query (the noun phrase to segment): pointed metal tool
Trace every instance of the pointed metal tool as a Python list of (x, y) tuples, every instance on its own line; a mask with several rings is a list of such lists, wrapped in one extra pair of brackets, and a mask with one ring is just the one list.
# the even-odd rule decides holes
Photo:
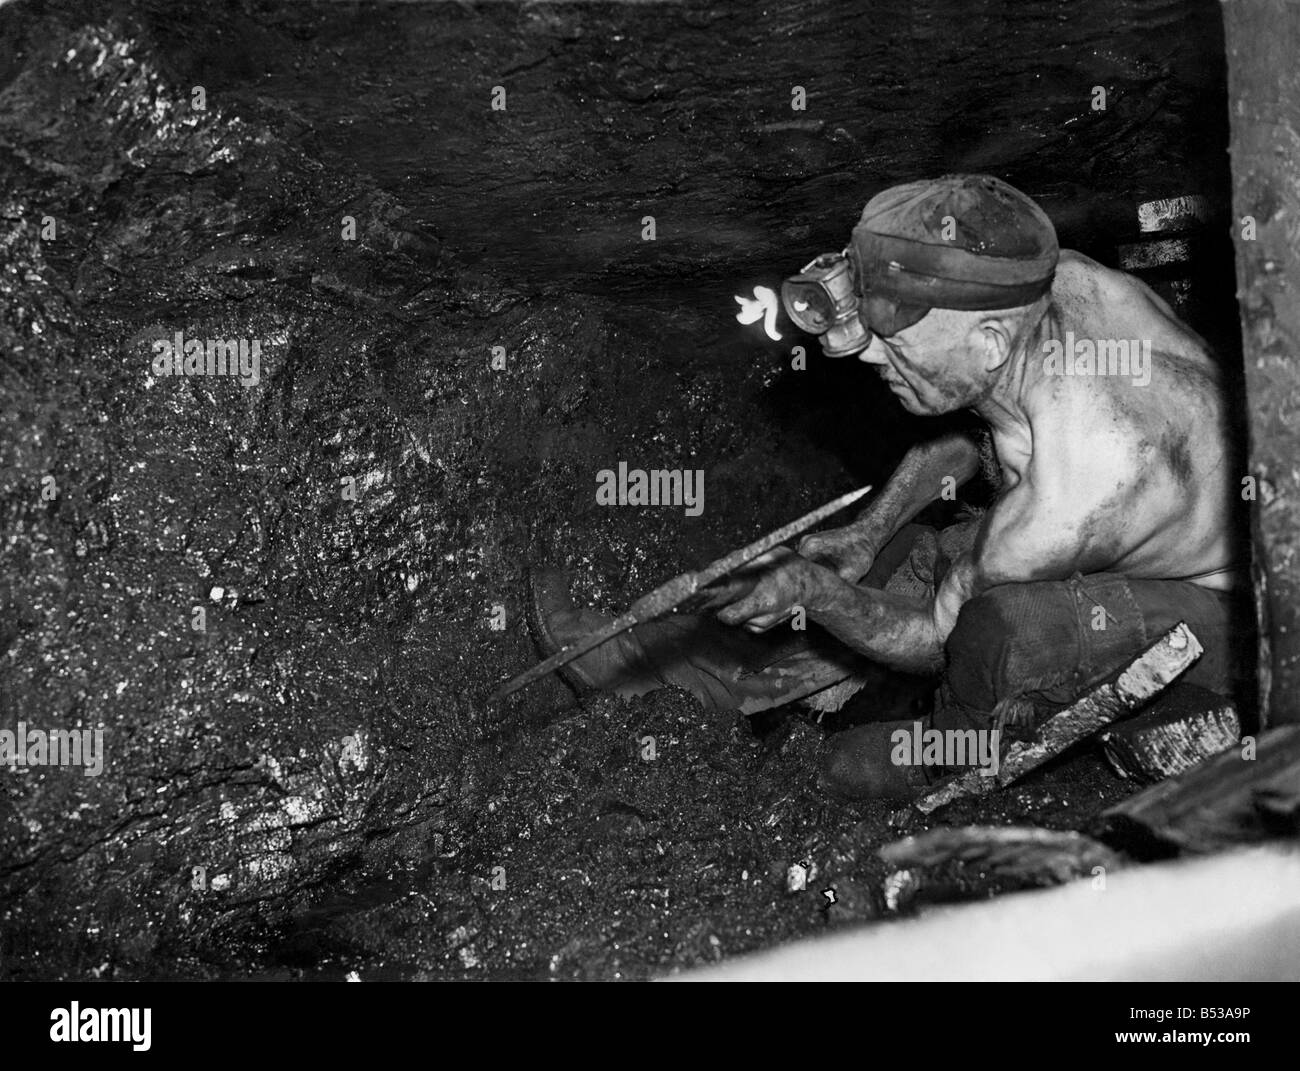
[(753, 542), (718, 559), (701, 569), (677, 576), (636, 601), (627, 612), (619, 616), (609, 625), (577, 642), (567, 645), (540, 663), (499, 686), (490, 698), (497, 702), (624, 632), (634, 627), (670, 613), (704, 588), (785, 542), (801, 534), (867, 495), (873, 489), (868, 486), (845, 494)]

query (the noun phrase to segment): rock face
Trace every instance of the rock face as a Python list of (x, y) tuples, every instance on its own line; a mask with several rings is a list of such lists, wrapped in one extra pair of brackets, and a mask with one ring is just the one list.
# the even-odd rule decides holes
[[(193, 106), (119, 24), (81, 27), (33, 55), (0, 96), (6, 223), (4, 343), (4, 728), (104, 730), (103, 773), (39, 765), (6, 772), (3, 824), (9, 962), (43, 949), (24, 969), (146, 971), (180, 958), (226, 963), (229, 934), (275, 925), (298, 900), (343, 876), (445, 853), (481, 801), (482, 694), (534, 657), (520, 614), (523, 570), (530, 557), (578, 564), (589, 598), (625, 598), (710, 549), (750, 535), (847, 485), (838, 464), (748, 423), (769, 373), (753, 361), (737, 377), (654, 364), (651, 340), (624, 327), (612, 302), (532, 299), (462, 267), (389, 197), (329, 172), (263, 127)], [(594, 508), (595, 470), (618, 462), (686, 466), (708, 451), (705, 515)], [(243, 342), (241, 374), (206, 374), (208, 340)], [(182, 376), (164, 359), (189, 339), (205, 346)], [(553, 682), (527, 699), (546, 711), (565, 695)]]
[[(352, 864), (370, 832), (434, 824), (450, 790), (448, 754), (466, 728), (465, 678), (418, 655), (440, 630), (456, 629), (486, 645), (466, 601), (397, 642), (392, 623), (414, 619), (420, 585), (469, 586), (484, 544), (465, 531), (476, 519), (428, 508), (469, 478), (455, 432), (411, 431), (383, 381), (416, 353), (383, 338), (413, 276), (436, 277), (437, 246), (392, 226), (393, 208), (334, 181), (264, 131), (189, 106), (117, 26), (83, 28), (33, 58), (0, 98), (6, 172), (5, 365), (5, 726), (103, 728), (105, 767), (97, 778), (54, 766), (7, 774), (3, 833), (7, 880), (18, 891), (5, 936), (33, 944), (56, 970), (140, 970), (170, 953), (170, 938), (183, 923), (194, 954), (247, 905), (288, 895)], [(254, 376), (156, 376), (154, 340), (256, 339), (261, 361)], [(401, 383), (403, 397), (424, 397), (443, 422), (460, 415), (452, 367), (470, 360), (450, 331), (419, 385)], [(362, 218), (364, 253), (349, 262), (311, 216), (331, 200)], [(394, 740), (406, 740), (424, 776), (394, 775)], [(423, 694), (413, 703), (405, 659), (422, 661)], [(485, 292), (461, 296), (490, 316), (506, 299)], [(340, 497), (346, 477), (355, 480), (356, 502)]]
[[(808, 783), (818, 732), (799, 722), (759, 739), (746, 723), (705, 722), (681, 694), (582, 705), (557, 681), (539, 683), (494, 721), (481, 697), (535, 657), (521, 613), (529, 561), (572, 566), (579, 600), (611, 608), (857, 484), (883, 479), (916, 431), (859, 368), (817, 361), (795, 373), (788, 348), (737, 328), (731, 290), (796, 267), (844, 229), (865, 167), (879, 186), (909, 172), (969, 165), (1014, 171), (1041, 137), (985, 138), (977, 121), (891, 143), (889, 167), (860, 153), (868, 121), (791, 120), (750, 100), (743, 69), (701, 60), (726, 25), (762, 62), (764, 31), (722, 12), (677, 14), (698, 43), (680, 53), (668, 40), (633, 56), (597, 38), (618, 31), (611, 13), (447, 7), (417, 41), (465, 78), (478, 35), (515, 47), (518, 77), (549, 94), (573, 147), (547, 171), (548, 136), (525, 109), (488, 134), (462, 105), (355, 85), (336, 67), (350, 18), (333, 6), (211, 15), (206, 4), (138, 3), (116, 18), (14, 5), (0, 12), (0, 517), (0, 731), (103, 730), (103, 771), (40, 764), (0, 771), (0, 964), (6, 977), (128, 977), (358, 969), (406, 976), (624, 976), (711, 959), (826, 925), (821, 889), (787, 895), (787, 868), (810, 862), (860, 888), (831, 919), (872, 914), (870, 848), (884, 833), (884, 811), (827, 803)], [(706, 470), (705, 513), (596, 506), (595, 473), (618, 464)], [(995, 816), (1071, 824), (1114, 790), (1095, 763), (992, 807)], [(639, 220), (648, 188), (678, 205), (696, 237), (674, 249), (591, 230), (588, 208), (610, 198), (610, 218)], [(840, 21), (822, 15), (808, 24), (850, 103), (884, 90), (893, 75), (852, 80)], [(390, 141), (370, 159), (367, 123), (399, 138), (416, 116), (434, 132), (407, 154), (447, 196), (425, 204)], [(1139, 145), (1136, 183), (1157, 192), (1169, 161), (1131, 127), (1116, 125), (1077, 155)], [(1163, 84), (1159, 64), (1100, 61), (1114, 85)], [(204, 375), (163, 374), (178, 338), (203, 344)], [(1077, 233), (1111, 209), (1071, 201), (1069, 180), (1045, 179), (1040, 189), (1079, 210)], [(952, 36), (939, 7), (888, 33)], [(550, 190), (533, 229), (515, 225), (528, 198)], [(1157, 122), (1190, 142), (1185, 98), (1174, 111)], [(248, 362), (238, 375), (215, 373), (226, 342)], [(594, 113), (564, 107), (612, 85)], [(383, 16), (404, 32), (418, 16), (402, 5)], [(296, 67), (317, 96), (290, 101)], [(623, 13), (644, 36), (662, 14)], [(583, 142), (610, 114), (616, 136)], [(735, 106), (747, 119), (716, 141)], [(803, 60), (789, 53), (779, 89)], [(1049, 109), (1041, 128), (1069, 125)]]

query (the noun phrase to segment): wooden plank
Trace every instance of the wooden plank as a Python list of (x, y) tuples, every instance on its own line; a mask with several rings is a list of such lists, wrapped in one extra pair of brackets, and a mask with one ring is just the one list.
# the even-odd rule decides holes
[(1113, 843), (1161, 845), (1190, 852), (1207, 852), (1248, 841), (1255, 841), (1300, 832), (1300, 725), (1288, 725), (1261, 733), (1250, 750), (1248, 741), (1202, 763), (1183, 774), (1150, 787), (1102, 813), (1095, 832)]
[(1153, 783), (1181, 773), (1236, 744), (1242, 736), (1240, 722), (1233, 702), (1205, 688), (1180, 681), (1173, 684), (1147, 711), (1109, 727), (1100, 737), (1106, 757), (1120, 777), (1134, 779), (1139, 785)]
[(881, 847), (878, 853), (885, 862), (897, 868), (934, 868), (949, 864), (978, 867), (981, 873), (1032, 885), (1061, 883), (1094, 873), (1094, 868), (1101, 867), (1110, 872), (1123, 866), (1122, 858), (1108, 847), (1094, 839), (1074, 831), (1057, 831), (1034, 827), (1000, 826), (937, 827)]

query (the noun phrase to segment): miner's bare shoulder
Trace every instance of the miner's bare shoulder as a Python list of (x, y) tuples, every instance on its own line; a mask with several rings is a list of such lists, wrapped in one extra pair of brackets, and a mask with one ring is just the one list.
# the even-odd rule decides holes
[(1057, 349), (1039, 364), (1040, 377), (1030, 391), (1031, 414), (1037, 431), (1050, 434), (1034, 448), (1047, 466), (1069, 472), (1073, 483), (1094, 469), (1101, 478), (1116, 479), (1123, 475), (1135, 490), (1159, 473), (1171, 479), (1155, 481), (1187, 490), (1196, 487), (1217, 498), (1226, 469), (1224, 463), (1230, 440), (1220, 368), (1202, 339), (1175, 316), (1167, 304), (1139, 279), (1105, 267), (1082, 254), (1063, 250), (1052, 292), (1062, 338), (1051, 343)]
[(1168, 304), (1146, 284), (1135, 276), (1109, 268), (1075, 250), (1062, 250), (1052, 290), (1053, 301), (1061, 315), (1064, 329), (1102, 339), (1136, 339), (1149, 342), (1154, 352), (1179, 356), (1217, 376), (1217, 363), (1204, 340), (1177, 317)]

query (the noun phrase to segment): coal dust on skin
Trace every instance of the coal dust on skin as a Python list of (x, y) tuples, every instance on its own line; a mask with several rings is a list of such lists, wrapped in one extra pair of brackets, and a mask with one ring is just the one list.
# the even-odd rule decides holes
[[(514, 696), (496, 721), (479, 697), (537, 658), (523, 615), (529, 561), (570, 567), (578, 601), (610, 610), (843, 492), (884, 478), (907, 444), (897, 404), (865, 370), (821, 363), (790, 373), (784, 346), (752, 340), (732, 320), (736, 264), (789, 266), (789, 223), (826, 229), (862, 194), (857, 179), (825, 194), (821, 218), (803, 220), (804, 180), (851, 172), (846, 141), (782, 159), (778, 173), (756, 173), (752, 138), (694, 128), (695, 89), (656, 89), (661, 74), (609, 51), (620, 19), (660, 20), (624, 5), (555, 9), (396, 5), (365, 33), (338, 5), (288, 5), (269, 18), (191, 3), (135, 3), (108, 19), (93, 5), (0, 8), (0, 163), (9, 271), (0, 272), (0, 365), (6, 398), (3, 573), (0, 690), (32, 723), (105, 728), (105, 769), (95, 778), (39, 772), (5, 780), (0, 819), (1, 950), (6, 977), (647, 977), (881, 915), (889, 806), (830, 801), (813, 787), (814, 755), (826, 729), (791, 711), (750, 721), (704, 714), (683, 692), (578, 699), (555, 677)], [(393, 52), (427, 47), (431, 32), (592, 51), (588, 63), (527, 66), (539, 110), (576, 124), (562, 139), (489, 137), (459, 98), (484, 50), (451, 49), (446, 84), (428, 97), (429, 56), (407, 63)], [(591, 190), (555, 201), (554, 144), (596, 145), (618, 164), (600, 199), (639, 219), (642, 194), (626, 178), (645, 166), (669, 197), (697, 138), (707, 143), (717, 184), (681, 185), (681, 227), (712, 246), (640, 248), (630, 263), (610, 235), (567, 217)], [(1072, 826), (1124, 790), (1087, 756), (989, 800), (954, 806), (944, 820)], [(593, 501), (593, 474), (622, 462), (648, 469), (705, 469), (707, 509), (602, 508)], [(173, 376), (147, 384), (155, 341), (260, 339), (259, 377)], [(669, 79), (710, 78), (718, 71), (716, 34), (750, 29), (690, 14)], [(482, 221), (516, 218), (520, 191), (559, 212), (540, 235), (523, 226), (485, 244)], [(617, 90), (599, 113), (567, 106), (588, 78)], [(884, 678), (868, 699), (909, 702), (916, 689)], [(779, 216), (716, 222), (777, 195)], [(809, 888), (786, 892), (791, 864), (809, 864)], [(321, 220), (355, 219), (355, 245)], [(190, 86), (207, 86), (208, 111), (190, 108)], [(43, 217), (59, 220), (61, 240), (39, 240)], [(1140, 159), (1152, 171), (1169, 164), (1144, 142)], [(413, 82), (373, 89), (376, 69)], [(59, 476), (56, 503), (37, 493), (49, 473)], [(411, 140), (413, 118), (445, 141)], [(504, 372), (486, 360), (495, 345), (509, 354)], [(217, 64), (202, 49), (257, 61)]]

